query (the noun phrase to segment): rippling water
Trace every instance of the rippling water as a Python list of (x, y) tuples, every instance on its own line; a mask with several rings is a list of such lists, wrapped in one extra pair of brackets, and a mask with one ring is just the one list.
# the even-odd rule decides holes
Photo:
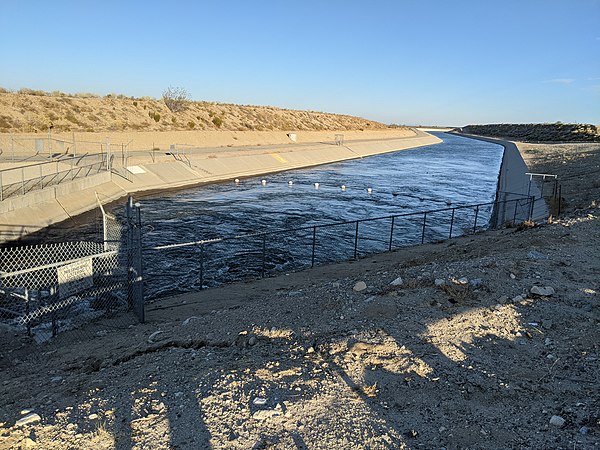
[[(489, 202), (494, 201), (503, 147), (494, 144), (438, 133), (444, 142), (440, 144), (317, 167), (246, 179), (237, 184), (232, 181), (141, 197), (146, 290), (150, 297), (175, 294), (242, 278), (298, 269), (312, 265), (314, 229), (270, 234), (264, 239), (260, 236), (229, 240), (214, 244), (162, 250), (150, 250), (155, 246), (226, 237), (249, 233), (304, 227), (343, 221), (349, 221)], [(358, 255), (388, 250), (391, 240), (393, 248), (448, 238), (451, 211), (428, 214), (423, 236), (423, 215), (396, 218), (392, 234), (391, 219), (360, 223), (357, 241), (355, 223), (317, 228), (314, 237), (314, 259), (316, 264), (352, 258), (356, 249)], [(456, 236), (473, 227), (475, 210), (459, 210), (455, 213), (452, 236)], [(478, 216), (478, 227), (485, 227), (491, 213), (490, 208), (482, 208)], [(122, 206), (114, 206), (114, 213), (121, 216)]]

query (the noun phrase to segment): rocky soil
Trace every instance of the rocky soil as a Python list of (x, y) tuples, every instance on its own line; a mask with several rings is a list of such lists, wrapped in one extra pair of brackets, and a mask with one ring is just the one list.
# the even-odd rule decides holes
[(565, 124), (558, 122), (551, 124), (504, 124), (470, 125), (466, 126), (461, 129), (464, 133), (500, 138), (510, 140), (517, 140), (527, 142), (600, 142), (600, 130), (598, 126), (590, 124)]
[(568, 149), (522, 146), (532, 170), (565, 175), (566, 216), (547, 223), (493, 231), (261, 280), (165, 299), (148, 306), (148, 323), (116, 328), (118, 322), (102, 321), (81, 332), (64, 333), (48, 346), (34, 347), (22, 336), (3, 332), (0, 359), (0, 448), (187, 449), (419, 449), (600, 449), (600, 253), (600, 196), (597, 189), (573, 174), (599, 163), (600, 152), (587, 146)]

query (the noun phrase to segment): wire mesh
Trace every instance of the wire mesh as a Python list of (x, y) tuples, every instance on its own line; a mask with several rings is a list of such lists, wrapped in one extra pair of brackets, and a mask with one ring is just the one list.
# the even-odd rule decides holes
[[(45, 342), (61, 331), (76, 329), (85, 334), (85, 324), (106, 316), (116, 316), (132, 309), (128, 296), (128, 270), (124, 226), (113, 216), (103, 212), (103, 238), (98, 242), (86, 241), (11, 247), (0, 249), (0, 322), (18, 332), (25, 332), (37, 343)], [(130, 317), (124, 321), (130, 323)]]

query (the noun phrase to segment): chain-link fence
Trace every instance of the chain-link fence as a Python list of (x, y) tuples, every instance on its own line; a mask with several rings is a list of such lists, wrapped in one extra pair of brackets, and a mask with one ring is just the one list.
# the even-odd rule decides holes
[(99, 318), (133, 311), (143, 321), (143, 294), (141, 290), (141, 256), (135, 247), (140, 245), (138, 226), (133, 213), (128, 212), (128, 217), (133, 218), (124, 225), (101, 208), (103, 219), (103, 237), (97, 242), (72, 242), (15, 247), (0, 249), (0, 322), (19, 332), (26, 333), (39, 343), (47, 341), (61, 330), (78, 329), (85, 333), (85, 324)]

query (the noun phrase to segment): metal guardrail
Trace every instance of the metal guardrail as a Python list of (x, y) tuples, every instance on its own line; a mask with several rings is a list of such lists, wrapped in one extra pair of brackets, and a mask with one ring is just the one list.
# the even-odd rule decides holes
[[(191, 271), (195, 271), (196, 280), (190, 280), (194, 285), (191, 290), (205, 288), (207, 270), (212, 269), (226, 278), (233, 261), (245, 270), (264, 278), (274, 266), (271, 260), (278, 260), (280, 266), (286, 266), (286, 256), (302, 267), (314, 267), (316, 264), (357, 258), (364, 255), (393, 250), (404, 246), (440, 241), (461, 235), (473, 233), (492, 227), (498, 227), (532, 219), (536, 198), (523, 196), (515, 199), (377, 217), (260, 232), (224, 237), (146, 247), (144, 251), (144, 256), (162, 258), (166, 257), (155, 253), (173, 251), (173, 260), (180, 258), (187, 247), (192, 250), (187, 257), (192, 259)], [(505, 212), (501, 223), (489, 223), (500, 220), (494, 212), (502, 205)], [(333, 252), (344, 253), (346, 257), (332, 258)], [(330, 244), (330, 250), (320, 249), (327, 240)], [(223, 280), (218, 283), (237, 280), (245, 276)], [(147, 274), (146, 283), (152, 284), (151, 274)], [(275, 247), (285, 241), (284, 248)], [(162, 278), (169, 275), (161, 271)]]
[(0, 201), (16, 196), (23, 195), (34, 190), (39, 190), (93, 174), (107, 170), (110, 166), (106, 155), (95, 154), (66, 158), (1, 170), (0, 171)]

